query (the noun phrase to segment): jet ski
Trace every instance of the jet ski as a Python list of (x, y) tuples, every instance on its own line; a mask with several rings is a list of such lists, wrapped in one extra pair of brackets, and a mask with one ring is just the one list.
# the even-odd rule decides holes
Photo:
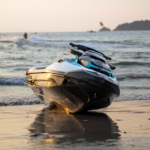
[(43, 69), (33, 68), (30, 69), (25, 73), (28, 78), (28, 80), (26, 83), (40, 99), (46, 103), (50, 104), (50, 108), (56, 107), (65, 109), (69, 113), (77, 113), (79, 112), (108, 107), (120, 94), (120, 87), (118, 82), (112, 71), (117, 68), (106, 61), (112, 59), (101, 52), (89, 47), (81, 45), (77, 45), (72, 43), (69, 44), (73, 47), (76, 47), (77, 51), (72, 49), (70, 51), (76, 58), (67, 58), (61, 59), (57, 61)]

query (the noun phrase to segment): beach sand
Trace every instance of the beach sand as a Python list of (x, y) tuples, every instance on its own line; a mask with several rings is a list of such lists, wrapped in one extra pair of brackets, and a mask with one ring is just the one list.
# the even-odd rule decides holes
[(85, 150), (97, 150), (101, 149), (126, 150), (132, 149), (141, 150), (145, 149), (150, 150), (150, 100), (143, 100), (141, 101), (132, 101), (114, 102), (112, 105), (105, 109), (97, 110), (82, 114), (66, 114), (65, 112), (58, 110), (49, 110), (46, 105), (34, 105), (14, 106), (10, 106), (0, 107), (0, 150), (7, 150), (9, 149), (14, 150), (18, 149), (33, 150), (44, 150), (49, 149), (53, 150), (58, 149), (65, 149), (72, 150), (70, 149)]

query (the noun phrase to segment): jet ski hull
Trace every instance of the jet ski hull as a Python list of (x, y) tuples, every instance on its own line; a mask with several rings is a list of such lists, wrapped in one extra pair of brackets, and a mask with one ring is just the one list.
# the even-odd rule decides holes
[(62, 72), (43, 70), (44, 71), (27, 72), (26, 75), (30, 77), (27, 83), (38, 97), (46, 103), (50, 104), (52, 106), (60, 106), (66, 110), (67, 112), (74, 113), (85, 111), (93, 109), (98, 109), (106, 107), (110, 105), (113, 101), (116, 98), (120, 95), (120, 91), (119, 87), (115, 82), (111, 82), (107, 80), (102, 76), (99, 76), (96, 72), (92, 72), (85, 70), (79, 70), (75, 71), (67, 72), (66, 73)]

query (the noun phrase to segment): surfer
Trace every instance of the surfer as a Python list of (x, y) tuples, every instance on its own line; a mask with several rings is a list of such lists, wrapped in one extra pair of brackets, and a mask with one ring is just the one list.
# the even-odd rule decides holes
[(28, 37), (27, 33), (25, 32), (23, 36), (23, 38), (25, 41)]

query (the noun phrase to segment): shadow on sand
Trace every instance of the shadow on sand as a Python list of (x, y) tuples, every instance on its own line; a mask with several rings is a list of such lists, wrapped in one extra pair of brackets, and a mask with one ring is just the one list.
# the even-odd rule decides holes
[[(31, 125), (30, 131), (32, 135), (31, 136), (31, 140), (35, 142), (40, 144), (41, 142), (41, 138), (43, 139), (42, 144), (47, 143), (59, 144), (70, 143), (71, 145), (75, 143), (100, 143), (109, 140), (112, 144), (117, 142), (115, 141), (120, 139), (120, 137), (119, 130), (115, 122), (112, 121), (106, 114), (102, 113), (90, 112), (79, 114), (67, 114), (63, 111), (60, 111), (55, 109), (51, 110), (48, 108), (44, 108)], [(40, 141), (36, 140), (40, 138)]]

